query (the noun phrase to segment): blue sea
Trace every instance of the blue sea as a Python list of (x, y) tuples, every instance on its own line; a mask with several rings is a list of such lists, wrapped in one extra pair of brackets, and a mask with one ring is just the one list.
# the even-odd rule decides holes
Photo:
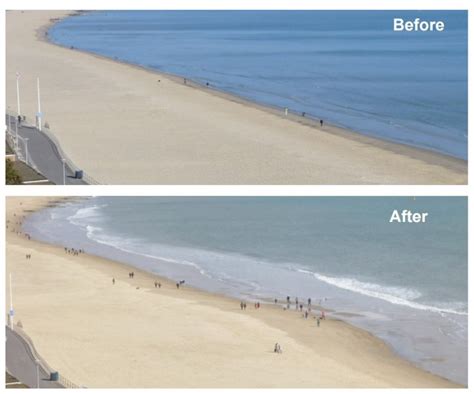
[[(354, 130), (361, 133), (462, 158), (467, 160), (467, 11), (98, 11), (67, 18), (54, 25), (49, 32), (50, 40), (61, 45), (70, 46), (167, 73), (176, 74), (259, 103), (284, 108)], [(444, 32), (393, 32), (393, 17), (409, 19), (442, 20), (445, 24)]]
[[(330, 311), (329, 316), (342, 319), (371, 332), (387, 342), (397, 353), (425, 369), (467, 385), (467, 323), (468, 317), (467, 288), (467, 199), (463, 197), (175, 197), (96, 197), (68, 203), (32, 214), (25, 222), (24, 230), (34, 238), (58, 245), (85, 249), (88, 253), (110, 258), (205, 290), (248, 300), (285, 300), (287, 295), (304, 300), (310, 298)], [(394, 209), (429, 213), (425, 224), (388, 223)]]

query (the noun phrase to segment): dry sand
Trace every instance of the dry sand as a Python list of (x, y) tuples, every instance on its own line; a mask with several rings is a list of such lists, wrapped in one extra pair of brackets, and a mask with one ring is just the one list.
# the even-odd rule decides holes
[[(37, 349), (50, 365), (75, 383), (89, 387), (458, 387), (453, 383), (428, 373), (399, 358), (381, 341), (364, 331), (337, 320), (326, 319), (318, 329), (314, 320), (304, 320), (296, 311), (285, 311), (279, 307), (264, 305), (257, 311), (250, 304), (245, 312), (240, 310), (239, 301), (185, 287), (177, 290), (173, 282), (161, 279), (162, 289), (154, 289), (155, 276), (137, 270), (133, 280), (128, 278), (129, 267), (90, 255), (70, 256), (61, 248), (29, 240), (22, 234), (18, 234), (19, 224), (28, 213), (50, 204), (58, 198), (13, 197), (7, 199), (7, 275), (12, 272), (15, 315), (34, 342)], [(274, 342), (280, 342), (283, 354), (273, 354)], [(111, 282), (112, 276), (117, 280), (114, 286)], [(26, 261), (25, 254), (33, 255)]]
[(12, 113), (16, 113), (16, 71), (21, 73), (21, 110), (31, 121), (36, 113), (36, 77), (41, 79), (42, 109), (52, 130), (71, 159), (89, 174), (103, 183), (116, 184), (465, 184), (467, 180), (467, 165), (464, 161), (433, 153), (361, 136), (335, 127), (325, 126), (324, 131), (275, 114), (252, 104), (231, 100), (227, 95), (182, 85), (178, 79), (75, 50), (54, 45), (44, 41), (45, 26), (51, 23), (50, 19), (68, 16), (68, 11), (7, 11), (6, 16), (6, 89), (7, 107)]

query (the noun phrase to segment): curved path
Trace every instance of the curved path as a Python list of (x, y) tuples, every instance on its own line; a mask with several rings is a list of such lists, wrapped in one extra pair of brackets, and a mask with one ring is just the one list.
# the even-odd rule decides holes
[[(28, 164), (34, 168), (43, 175), (57, 185), (63, 185), (63, 167), (62, 158), (55, 144), (47, 135), (35, 128), (27, 125), (18, 124), (19, 143), (19, 148), (24, 155), (26, 150), (24, 139), (28, 138)], [(66, 163), (66, 184), (71, 185), (85, 185), (88, 183), (81, 179), (76, 179), (71, 168)], [(11, 126), (14, 135), (17, 118), (6, 114), (6, 124)]]
[[(6, 368), (8, 372), (30, 388), (37, 388), (38, 383), (36, 362), (32, 350), (26, 340), (17, 333), (6, 327)], [(51, 381), (49, 373), (48, 374), (40, 364), (39, 369), (39, 388), (64, 388), (63, 385), (56, 381)]]

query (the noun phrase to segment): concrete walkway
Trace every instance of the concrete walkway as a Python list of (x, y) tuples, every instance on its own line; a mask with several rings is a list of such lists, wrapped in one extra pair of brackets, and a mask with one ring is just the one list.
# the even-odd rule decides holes
[[(28, 152), (28, 164), (39, 172), (51, 181), (58, 185), (63, 185), (63, 167), (62, 158), (54, 142), (44, 133), (33, 127), (19, 123), (18, 126), (19, 143), (19, 148), (22, 154), (25, 155), (26, 149), (24, 139), (28, 138), (27, 146)], [(70, 167), (66, 163), (66, 184), (71, 185), (85, 185), (88, 183), (81, 179), (76, 179), (73, 172)], [(17, 118), (13, 116), (6, 115), (6, 124), (11, 126), (12, 133), (15, 134), (15, 130)]]
[[(37, 366), (33, 352), (30, 346), (24, 338), (6, 326), (6, 368), (9, 373), (31, 388), (37, 388), (38, 386)], [(50, 376), (41, 365), (38, 367), (39, 377), (39, 388), (64, 388), (64, 386), (58, 382), (50, 380)]]

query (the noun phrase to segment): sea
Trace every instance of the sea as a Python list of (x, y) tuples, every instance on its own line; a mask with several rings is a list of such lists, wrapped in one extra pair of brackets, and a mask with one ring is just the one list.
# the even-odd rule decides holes
[[(386, 342), (396, 353), (427, 370), (463, 384), (467, 384), (468, 296), (467, 261), (467, 199), (463, 197), (92, 197), (68, 202), (30, 214), (24, 224), (24, 230), (34, 238), (52, 244), (83, 249), (88, 253), (112, 259), (176, 281), (185, 280), (186, 285), (252, 302), (273, 303), (275, 297), (283, 308), (287, 295), (294, 302), (295, 296), (304, 303), (310, 297), (313, 305), (325, 308), (329, 317), (343, 320), (369, 331)], [(428, 213), (426, 223), (389, 223), (394, 209)]]
[[(467, 160), (467, 11), (95, 11), (69, 17), (55, 24), (49, 31), (49, 38), (54, 43), (87, 51), (151, 69), (184, 77), (211, 88), (224, 91), (252, 101), (318, 119), (378, 138), (418, 147)], [(445, 30), (441, 32), (393, 32), (393, 18), (444, 21)]]

